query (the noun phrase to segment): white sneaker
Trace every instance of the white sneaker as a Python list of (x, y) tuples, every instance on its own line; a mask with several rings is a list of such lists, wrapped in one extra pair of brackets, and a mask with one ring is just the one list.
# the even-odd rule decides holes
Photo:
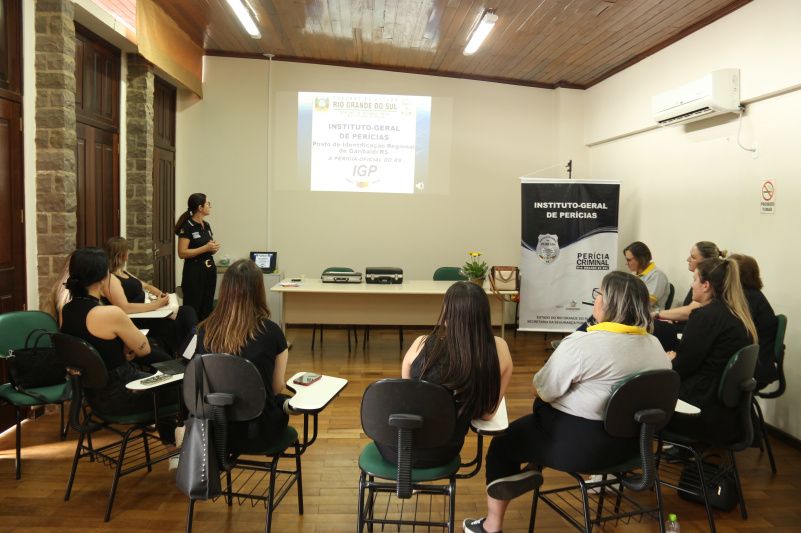
[(179, 464), (179, 461), (180, 457), (179, 456), (169, 457), (168, 463), (169, 467), (169, 471), (172, 471), (177, 469)]
[[(603, 480), (603, 475), (593, 475), (588, 479), (586, 481), (587, 483), (591, 483), (600, 482)], [(600, 487), (591, 487), (587, 489), (588, 494), (589, 493), (598, 494), (600, 491)]]
[(183, 445), (182, 444), (184, 438), (185, 430), (185, 426), (179, 426), (175, 428), (175, 445), (178, 449), (179, 448)]

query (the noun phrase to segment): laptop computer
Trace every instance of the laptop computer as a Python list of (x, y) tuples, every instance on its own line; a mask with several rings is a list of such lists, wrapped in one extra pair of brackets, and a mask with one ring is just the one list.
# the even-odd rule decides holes
[(178, 359), (154, 363), (151, 365), (156, 369), (160, 371), (164, 374), (171, 375), (184, 374), (186, 367), (195, 353), (197, 345), (197, 333), (194, 333), (186, 342), (181, 352), (182, 356)]
[(266, 252), (250, 251), (250, 259), (261, 269), (263, 273), (272, 273), (275, 271), (277, 264), (277, 252)]

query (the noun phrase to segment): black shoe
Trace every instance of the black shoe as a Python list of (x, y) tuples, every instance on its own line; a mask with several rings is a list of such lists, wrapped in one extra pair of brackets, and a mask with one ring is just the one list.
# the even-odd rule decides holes
[[(484, 530), (483, 524), (486, 519), (486, 517), (478, 519), (474, 519), (468, 518), (463, 521), (463, 531), (469, 533), (491, 533)], [(492, 532), (495, 533), (502, 533), (502, 531)]]
[(543, 479), (541, 471), (535, 469), (533, 470), (525, 470), (520, 473), (497, 479), (487, 485), (487, 492), (490, 497), (501, 500), (510, 500), (515, 498), (530, 491), (535, 490), (542, 485)]

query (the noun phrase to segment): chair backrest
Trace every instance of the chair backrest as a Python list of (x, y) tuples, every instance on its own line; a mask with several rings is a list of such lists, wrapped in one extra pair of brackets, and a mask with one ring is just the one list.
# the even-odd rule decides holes
[[(41, 311), (15, 311), (6, 313), (0, 314), (0, 353), (6, 355), (9, 349), (16, 349), (25, 347), (26, 340), (31, 331), (38, 329), (43, 329), (52, 333), (58, 332), (58, 328), (55, 319), (50, 315)], [(41, 346), (50, 346), (50, 339), (42, 339), (39, 344)]]
[(108, 371), (102, 358), (95, 348), (85, 340), (63, 333), (56, 333), (53, 337), (53, 342), (57, 353), (62, 357), (67, 368), (80, 372), (80, 385), (85, 388), (98, 389), (105, 387), (108, 382)]
[(183, 389), (184, 404), (191, 415), (196, 415), (195, 405), (197, 381), (196, 374), (202, 359), (208, 385), (205, 393), (232, 394), (232, 403), (225, 408), (227, 421), (242, 421), (251, 420), (259, 416), (265, 407), (266, 397), (266, 390), (265, 385), (257, 368), (252, 362), (241, 357), (227, 354), (198, 354), (193, 357), (184, 374)]
[(361, 406), (361, 422), (366, 435), (375, 441), (397, 447), (398, 437), (398, 428), (390, 425), (390, 417), (394, 415), (407, 414), (422, 417), (422, 425), (414, 431), (413, 443), (415, 448), (430, 448), (445, 444), (452, 436), (456, 420), (456, 411), (452, 394), (442, 386), (421, 380), (392, 378), (380, 380), (368, 386), (363, 396)]
[(755, 387), (754, 372), (759, 352), (759, 345), (753, 344), (740, 349), (729, 359), (721, 378), (718, 389), (718, 397), (722, 404), (728, 407), (736, 407), (741, 404), (747, 395), (748, 399), (747, 403), (750, 407), (750, 395)]
[(778, 387), (774, 390), (769, 391), (761, 390), (755, 393), (757, 396), (767, 399), (772, 399), (781, 397), (786, 389), (786, 378), (784, 373), (783, 364), (785, 357), (786, 347), (784, 342), (787, 325), (787, 317), (782, 314), (776, 315), (777, 321), (777, 327), (773, 353), (778, 377)]
[(436, 269), (433, 274), (433, 280), (438, 281), (463, 281), (469, 279), (463, 275), (459, 267), (454, 267), (444, 266)]
[(661, 429), (668, 421), (674, 410), (678, 397), (680, 379), (679, 374), (672, 370), (666, 369), (639, 372), (626, 377), (616, 385), (607, 403), (604, 414), (604, 425), (607, 432), (614, 437), (623, 438), (633, 438), (639, 435), (641, 422), (637, 420), (637, 413), (648, 410), (660, 410), (664, 415), (662, 419), (649, 421), (655, 431)]
[(656, 469), (653, 448), (653, 435), (666, 424), (672, 415), (677, 401), (680, 381), (679, 374), (672, 370), (665, 369), (640, 372), (626, 377), (615, 386), (605, 408), (604, 417), (604, 425), (607, 432), (614, 437), (623, 438), (632, 438), (639, 437), (639, 448), (641, 475), (621, 476), (621, 482), (630, 490), (641, 491), (652, 487), (656, 478)]
[(670, 309), (672, 305), (675, 294), (675, 288), (673, 284), (669, 282), (669, 290), (668, 297), (667, 297), (665, 305), (665, 309)]

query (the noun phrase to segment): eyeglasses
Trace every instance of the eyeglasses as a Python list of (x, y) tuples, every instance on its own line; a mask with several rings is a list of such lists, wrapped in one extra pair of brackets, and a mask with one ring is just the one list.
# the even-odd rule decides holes
[(599, 288), (593, 288), (592, 293), (592, 298), (595, 299), (603, 294)]

